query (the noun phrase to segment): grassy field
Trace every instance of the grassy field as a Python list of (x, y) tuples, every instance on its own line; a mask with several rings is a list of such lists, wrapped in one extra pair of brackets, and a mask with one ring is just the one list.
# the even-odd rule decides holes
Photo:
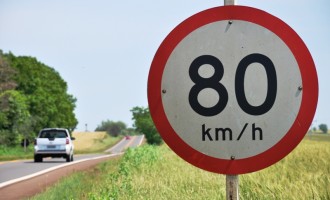
[[(92, 153), (102, 152), (108, 148), (112, 146), (123, 137), (111, 137), (105, 132), (74, 132), (73, 137), (77, 138), (74, 140), (75, 150), (75, 154)], [(8, 147), (0, 146), (0, 161), (4, 161), (22, 159), (33, 159), (33, 143), (31, 143), (25, 152), (24, 148), (20, 146), (14, 147)]]
[[(96, 168), (89, 171), (81, 172), (64, 179), (46, 192), (37, 196), (32, 199), (90, 199), (94, 200), (103, 199), (207, 199), (225, 199), (225, 176), (204, 171), (193, 166), (187, 163), (177, 156), (165, 145), (159, 147), (155, 147), (146, 145), (136, 149), (129, 149), (122, 158), (103, 163)], [(274, 165), (258, 172), (239, 176), (240, 182), (240, 199), (309, 199), (330, 199), (330, 139), (329, 135), (314, 135), (312, 136), (307, 136), (295, 150), (282, 160)]]
[(112, 146), (122, 138), (123, 137), (111, 137), (105, 132), (73, 132), (73, 137), (75, 137), (74, 143), (75, 147), (75, 153), (77, 154), (90, 153), (101, 152)]

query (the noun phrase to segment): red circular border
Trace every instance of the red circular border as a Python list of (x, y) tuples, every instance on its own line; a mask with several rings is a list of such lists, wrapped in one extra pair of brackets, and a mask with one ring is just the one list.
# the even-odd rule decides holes
[[(318, 99), (318, 84), (317, 75), (314, 62), (305, 44), (295, 31), (281, 20), (261, 10), (249, 7), (241, 6), (223, 6), (205, 10), (190, 17), (177, 26), (164, 40), (157, 51), (152, 62), (148, 79), (148, 99), (150, 112), (153, 120), (159, 132), (164, 140), (169, 146), (173, 150), (182, 158), (193, 165), (208, 171), (224, 174), (242, 174), (256, 171), (267, 167), (279, 161), (292, 151), (304, 137), (314, 117)], [(174, 49), (188, 34), (204, 25), (221, 20), (241, 20), (251, 22), (262, 26), (271, 31), (284, 41), (294, 55), (299, 67), (302, 79), (302, 84), (303, 88), (301, 106), (297, 116), (293, 124), (287, 133), (279, 142), (269, 149), (264, 152), (254, 156), (242, 159), (232, 160), (228, 160), (211, 157), (200, 152), (194, 149), (179, 137), (170, 124), (164, 111), (161, 95), (161, 84), (163, 72), (168, 59)]]

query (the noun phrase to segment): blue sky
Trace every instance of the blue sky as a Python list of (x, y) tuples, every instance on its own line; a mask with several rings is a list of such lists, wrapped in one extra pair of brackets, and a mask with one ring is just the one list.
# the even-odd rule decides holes
[[(209, 8), (223, 5), (223, 1), (195, 1), (179, 0), (156, 1), (146, 0), (134, 1), (92, 0), (60, 0), (54, 1), (32, 0), (0, 0), (0, 49), (6, 52), (10, 51), (16, 55), (26, 55), (35, 57), (42, 62), (58, 71), (68, 84), (70, 94), (74, 95), (78, 100), (75, 112), (79, 122), (77, 130), (85, 130), (85, 124), (88, 124), (88, 129), (93, 131), (102, 120), (124, 121), (130, 127), (132, 123), (130, 109), (137, 105), (147, 107), (147, 78), (151, 62), (156, 51), (162, 41), (171, 30), (181, 22), (190, 16), (198, 12)], [(329, 15), (330, 1), (326, 0), (313, 1), (307, 0), (278, 0), (274, 1), (254, 0), (239, 0), (236, 4), (254, 7), (265, 11), (281, 19), (293, 28), (302, 38), (312, 54), (318, 72), (319, 84), (319, 102), (313, 125), (324, 123), (330, 125), (329, 86), (330, 63), (327, 59), (330, 58), (330, 13)]]

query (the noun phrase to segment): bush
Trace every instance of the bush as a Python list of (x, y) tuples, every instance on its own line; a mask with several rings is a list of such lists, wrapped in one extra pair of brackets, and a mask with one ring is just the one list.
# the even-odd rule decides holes
[(320, 123), (319, 128), (322, 132), (326, 134), (328, 132), (328, 128), (326, 124), (321, 124)]
[(124, 132), (125, 129), (126, 131), (126, 124), (120, 121), (116, 122), (108, 120), (106, 121), (102, 121), (100, 125), (94, 130), (97, 131), (105, 131), (110, 135), (116, 137)]
[(131, 111), (133, 115), (134, 125), (137, 131), (140, 132), (145, 135), (146, 138), (148, 143), (151, 144), (159, 145), (163, 143), (163, 141), (156, 128), (151, 117), (150, 113), (148, 108), (138, 107), (134, 107)]

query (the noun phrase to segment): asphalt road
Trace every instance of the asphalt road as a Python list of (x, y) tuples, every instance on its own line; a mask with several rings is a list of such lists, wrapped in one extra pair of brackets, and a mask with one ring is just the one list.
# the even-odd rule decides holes
[(8, 184), (12, 184), (19, 181), (23, 179), (25, 180), (31, 177), (37, 176), (41, 173), (46, 173), (55, 169), (82, 162), (103, 157), (117, 155), (124, 151), (127, 147), (135, 147), (139, 146), (142, 142), (144, 137), (143, 135), (139, 136), (132, 136), (128, 139), (125, 138), (118, 143), (113, 147), (109, 149), (103, 154), (97, 154), (75, 155), (74, 158), (74, 162), (66, 163), (65, 159), (59, 158), (45, 158), (42, 163), (36, 163), (32, 160), (24, 160), (5, 162), (0, 163), (0, 188), (7, 186)]
[(126, 149), (126, 148), (131, 147), (136, 147), (140, 145), (144, 137), (145, 136), (142, 135), (138, 136), (130, 136), (130, 138), (125, 138), (118, 143), (113, 147), (105, 151), (107, 153), (119, 153)]

